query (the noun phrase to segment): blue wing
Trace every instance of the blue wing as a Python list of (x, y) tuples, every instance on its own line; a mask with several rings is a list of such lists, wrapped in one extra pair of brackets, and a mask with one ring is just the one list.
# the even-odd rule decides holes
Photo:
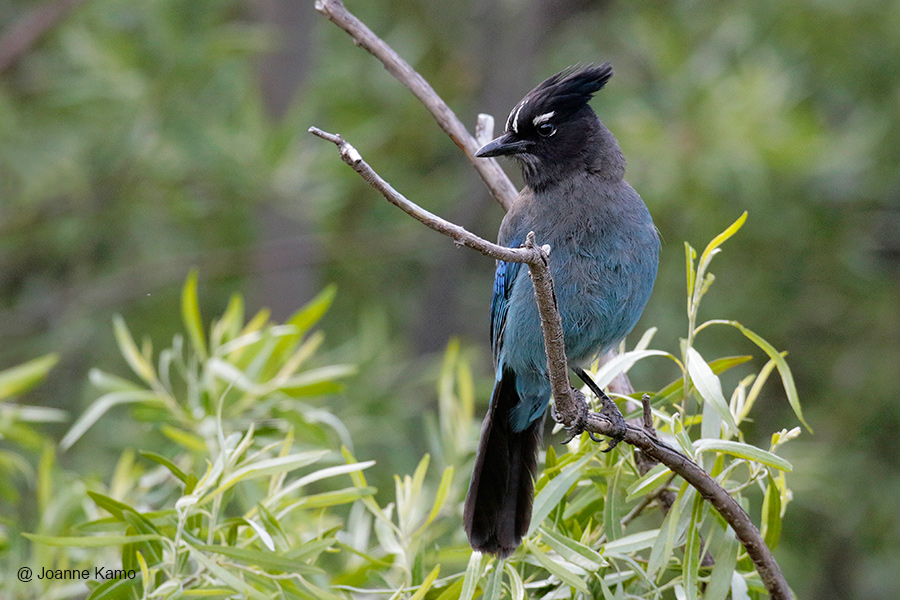
[(509, 263), (502, 261), (498, 261), (496, 269), (491, 306), (491, 338), (492, 350), (495, 366), (498, 364), (502, 343), (503, 334), (505, 327), (509, 301), (514, 283), (522, 263)]

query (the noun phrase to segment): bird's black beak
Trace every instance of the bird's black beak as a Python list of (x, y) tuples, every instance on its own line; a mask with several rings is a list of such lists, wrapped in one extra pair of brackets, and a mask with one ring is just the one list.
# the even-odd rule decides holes
[(475, 156), (481, 158), (520, 154), (528, 151), (529, 143), (523, 140), (516, 140), (513, 134), (507, 133), (490, 142), (476, 152)]

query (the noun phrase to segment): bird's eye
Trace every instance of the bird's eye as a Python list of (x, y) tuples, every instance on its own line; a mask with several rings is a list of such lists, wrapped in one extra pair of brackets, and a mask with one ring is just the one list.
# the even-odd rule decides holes
[(537, 130), (540, 135), (544, 137), (548, 137), (552, 135), (556, 132), (556, 128), (552, 123), (547, 122), (540, 124), (537, 128)]

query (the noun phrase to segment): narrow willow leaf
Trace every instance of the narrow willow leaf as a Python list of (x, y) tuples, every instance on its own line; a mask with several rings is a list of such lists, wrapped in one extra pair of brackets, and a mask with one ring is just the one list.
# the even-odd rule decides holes
[(664, 464), (657, 464), (645, 474), (626, 488), (626, 502), (630, 502), (637, 498), (648, 494), (660, 486), (668, 480), (672, 472)]
[(732, 574), (731, 584), (732, 600), (750, 600), (748, 585), (744, 578), (742, 576), (740, 572), (734, 571)]
[(762, 532), (765, 544), (773, 551), (778, 545), (782, 526), (781, 505), (781, 494), (774, 479), (770, 477), (769, 481), (764, 497), (761, 520), (762, 526)]
[(145, 383), (152, 386), (157, 383), (157, 378), (153, 367), (150, 363), (142, 354), (138, 348), (123, 318), (119, 315), (114, 315), (113, 322), (114, 333), (120, 352), (134, 373), (140, 377)]
[(163, 466), (167, 469), (178, 479), (184, 483), (186, 483), (188, 479), (188, 475), (183, 472), (180, 468), (167, 458), (157, 453), (150, 451), (138, 450), (139, 454), (145, 458)]
[(268, 571), (273, 571), (279, 573), (297, 573), (305, 575), (317, 575), (323, 573), (322, 569), (302, 563), (293, 558), (284, 557), (275, 552), (221, 545), (213, 545), (197, 544), (196, 549), (206, 552), (219, 554), (237, 561), (246, 565), (260, 567)]
[(613, 554), (623, 556), (652, 547), (652, 546), (660, 531), (658, 528), (624, 536), (614, 541), (608, 543), (604, 545), (604, 555)]
[(699, 270), (704, 271), (709, 262), (714, 252), (726, 241), (735, 234), (743, 225), (749, 213), (745, 211), (740, 217), (721, 233), (716, 236), (709, 243), (701, 255), (699, 263)]
[(566, 566), (561, 563), (553, 559), (534, 544), (528, 544), (528, 552), (534, 557), (541, 566), (564, 583), (573, 587), (585, 594), (590, 593), (587, 585), (583, 578)]
[(741, 331), (746, 337), (752, 341), (766, 353), (775, 363), (781, 377), (784, 388), (790, 405), (799, 420), (810, 433), (814, 431), (804, 420), (798, 394), (792, 373), (783, 355), (779, 352), (767, 341), (754, 332), (735, 321), (728, 322)]
[(185, 284), (182, 291), (181, 302), (181, 306), (182, 318), (192, 344), (196, 352), (202, 359), (206, 359), (208, 355), (199, 304), (197, 289), (197, 281), (198, 273), (196, 269), (191, 271)]
[(481, 577), (482, 569), (482, 564), (483, 554), (478, 552), (473, 551), (468, 562), (463, 581), (462, 589), (459, 596), (459, 600), (472, 600), (478, 588), (478, 584)]
[(104, 415), (112, 408), (118, 405), (137, 403), (145, 403), (157, 405), (164, 405), (155, 391), (144, 390), (121, 392), (111, 392), (102, 396), (93, 402), (89, 407), (76, 421), (62, 439), (59, 444), (62, 450), (67, 450), (76, 442)]
[(621, 520), (625, 513), (624, 492), (621, 488), (620, 482), (622, 469), (620, 463), (620, 468), (616, 469), (615, 474), (608, 483), (606, 499), (603, 512), (604, 530), (609, 540), (615, 540), (623, 536), (623, 531)]
[(440, 565), (436, 565), (425, 579), (420, 586), (418, 591), (409, 600), (423, 600), (438, 576), (440, 571)]
[(58, 354), (47, 354), (0, 372), (0, 400), (14, 396), (26, 391), (44, 379), (48, 373), (58, 362), (59, 358)]
[(27, 533), (22, 533), (23, 536), (37, 543), (53, 546), (90, 548), (113, 546), (121, 546), (125, 544), (154, 540), (162, 540), (163, 538), (159, 535), (154, 534), (132, 535), (110, 535), (88, 536), (50, 536)]
[(510, 600), (526, 600), (524, 583), (520, 575), (513, 565), (507, 562), (504, 562), (504, 569), (507, 574), (510, 592)]
[(291, 509), (299, 507), (306, 509), (320, 508), (350, 503), (362, 498), (374, 495), (378, 490), (373, 487), (351, 487), (302, 497), (298, 501), (291, 505)]
[(189, 451), (202, 453), (207, 452), (207, 447), (205, 441), (200, 437), (192, 433), (172, 426), (164, 423), (159, 429), (168, 438)]
[(505, 560), (499, 560), (494, 564), (494, 569), (489, 578), (483, 594), (480, 600), (499, 600), (502, 592), (503, 566), (505, 564)]
[(792, 471), (792, 465), (784, 459), (772, 453), (748, 444), (740, 442), (728, 440), (706, 439), (698, 439), (693, 444), (694, 448), (697, 453), (709, 451), (720, 452), (753, 461), (770, 466), (783, 471)]
[(711, 402), (732, 434), (737, 437), (739, 431), (722, 392), (721, 382), (700, 354), (692, 347), (688, 347), (688, 370), (691, 380), (705, 402)]
[(696, 251), (688, 242), (685, 242), (686, 275), (687, 281), (687, 294), (689, 305), (693, 300), (696, 271), (695, 273), (695, 261), (697, 256)]
[(606, 563), (601, 554), (589, 547), (560, 533), (542, 527), (540, 530), (541, 534), (541, 540), (554, 550), (564, 559), (589, 571), (593, 572), (606, 565)]
[[(738, 365), (751, 361), (754, 358), (748, 354), (743, 356), (723, 357), (712, 361), (708, 363), (714, 373), (718, 375)], [(654, 406), (663, 405), (670, 401), (670, 397), (675, 396), (680, 396), (683, 388), (684, 381), (681, 376), (666, 386), (655, 395)]]
[(683, 578), (685, 595), (687, 600), (697, 600), (699, 591), (699, 579), (700, 557), (702, 544), (699, 531), (703, 504), (702, 496), (697, 495), (694, 499), (691, 516), (686, 535), (686, 541), (682, 574)]
[(232, 574), (231, 570), (225, 568), (209, 557), (202, 551), (186, 544), (193, 559), (225, 584), (231, 587), (234, 591), (256, 600), (266, 600), (268, 596), (257, 590), (238, 577)]
[(204, 498), (204, 502), (225, 491), (242, 480), (287, 472), (315, 463), (330, 454), (330, 450), (311, 450), (286, 456), (261, 460), (242, 467), (227, 476), (216, 489)]
[(445, 468), (435, 498), (431, 511), (425, 521), (419, 529), (416, 535), (420, 534), (438, 515), (443, 507), (449, 495), (451, 485), (454, 472), (453, 466)]
[(135, 508), (102, 494), (92, 491), (88, 491), (87, 493), (97, 506), (105, 510), (115, 517), (118, 520), (123, 520), (123, 512), (136, 512)]
[(92, 589), (86, 600), (117, 600), (123, 598), (135, 597), (135, 594), (141, 585), (142, 580), (126, 578), (112, 578), (104, 581), (99, 585)]
[(667, 357), (678, 362), (673, 355), (667, 352), (658, 350), (633, 350), (619, 355), (599, 368), (593, 378), (597, 385), (602, 389), (606, 387), (618, 374), (627, 372), (635, 363), (648, 357), (655, 356), (662, 356)]
[(737, 561), (740, 545), (732, 529), (728, 527), (724, 533), (722, 542), (714, 557), (714, 566), (703, 596), (703, 600), (726, 600)]
[(279, 491), (277, 494), (270, 496), (264, 500), (264, 505), (270, 508), (278, 503), (278, 501), (286, 496), (290, 496), (310, 483), (344, 474), (348, 474), (374, 466), (375, 461), (367, 461), (359, 463), (354, 463), (324, 468), (304, 476), (292, 482)]
[(527, 535), (530, 536), (560, 502), (568, 491), (579, 479), (584, 468), (595, 454), (595, 449), (566, 467), (561, 473), (547, 483), (537, 495), (534, 501), (531, 524)]

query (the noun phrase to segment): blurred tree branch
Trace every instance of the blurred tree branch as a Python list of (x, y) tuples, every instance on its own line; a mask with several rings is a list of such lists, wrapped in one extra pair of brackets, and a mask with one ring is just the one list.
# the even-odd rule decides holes
[(4, 72), (13, 66), (22, 57), (45, 35), (55, 27), (73, 10), (85, 1), (83, 0), (52, 0), (39, 6), (23, 18), (9, 26), (0, 37), (0, 73)]

